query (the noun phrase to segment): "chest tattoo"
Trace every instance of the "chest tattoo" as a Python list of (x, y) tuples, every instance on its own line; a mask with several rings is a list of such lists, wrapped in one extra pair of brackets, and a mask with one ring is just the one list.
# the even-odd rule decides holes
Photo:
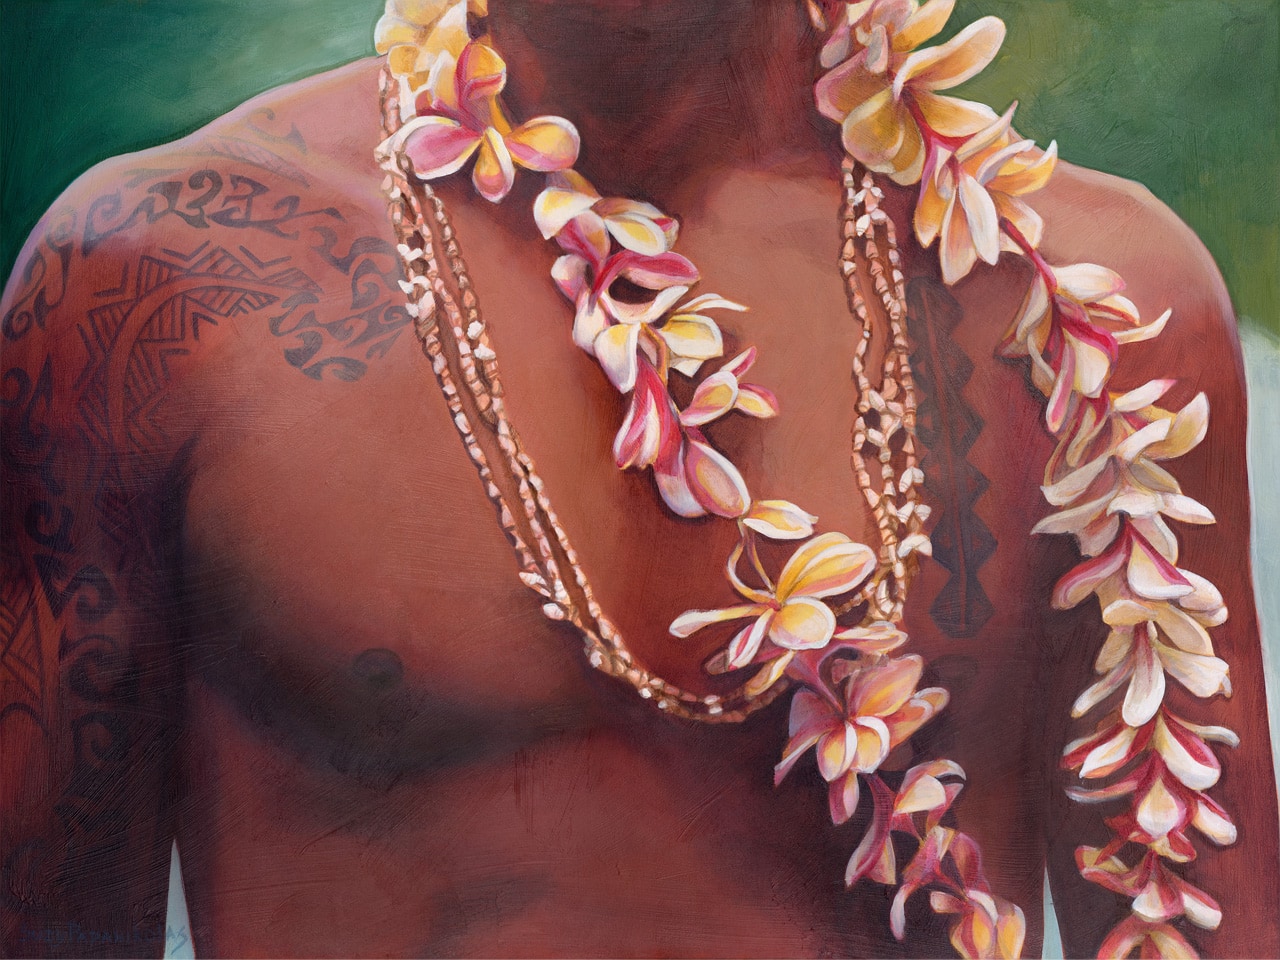
[(995, 553), (996, 538), (976, 511), (976, 503), (988, 487), (988, 478), (967, 458), (985, 423), (964, 397), (964, 391), (974, 367), (953, 334), (963, 315), (960, 305), (941, 282), (921, 277), (907, 285), (908, 321), (914, 344), (912, 360), (920, 391), (918, 433), (927, 450), (923, 463), (926, 492), (935, 509), (935, 526), (931, 535), (935, 560), (948, 572), (948, 578), (929, 609), (934, 623), (950, 637), (973, 637), (990, 618), (994, 609), (978, 578), (982, 565)]

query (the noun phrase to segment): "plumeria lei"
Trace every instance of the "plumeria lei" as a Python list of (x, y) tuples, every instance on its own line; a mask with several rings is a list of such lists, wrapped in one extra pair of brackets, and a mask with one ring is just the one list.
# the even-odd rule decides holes
[[(923, 660), (899, 653), (907, 638), (897, 624), (868, 615), (852, 626), (839, 622), (869, 585), (880, 561), (875, 551), (837, 532), (815, 533), (817, 518), (788, 500), (754, 498), (738, 468), (708, 440), (703, 427), (734, 412), (765, 419), (780, 412), (772, 392), (745, 380), (756, 355), (753, 347), (702, 375), (725, 351), (715, 314), (747, 308), (715, 294), (690, 295), (701, 276), (694, 263), (675, 251), (678, 221), (648, 203), (605, 196), (574, 169), (580, 141), (569, 121), (548, 115), (515, 123), (500, 100), (507, 68), (486, 37), (469, 32), (486, 7), (476, 0), (388, 0), (375, 40), (400, 88), (402, 122), (378, 155), (407, 158), (417, 179), (428, 181), (470, 169), (476, 191), (495, 203), (508, 195), (519, 167), (546, 175), (532, 213), (539, 232), (561, 249), (550, 276), (574, 309), (573, 340), (593, 357), (628, 405), (612, 449), (620, 469), (652, 469), (662, 501), (680, 517), (715, 515), (735, 522), (740, 535), (724, 571), (743, 604), (682, 614), (670, 627), (677, 638), (723, 623), (742, 622), (712, 666), (717, 671), (751, 670), (747, 694), (760, 695), (784, 679), (795, 686), (788, 739), (774, 775), (779, 783), (810, 750), (829, 789), (830, 818), (838, 825), (850, 820), (869, 794), (870, 823), (850, 859), (845, 878), (897, 885), (890, 926), (902, 938), (908, 897), (926, 887), (933, 911), (951, 916), (952, 943), (962, 956), (1019, 956), (1026, 928), (1022, 911), (990, 890), (973, 839), (943, 822), (963, 786), (964, 771), (948, 759), (922, 763), (895, 777), (881, 770), (890, 753), (946, 705), (945, 690), (919, 687)], [(1187, 833), (1193, 827), (1215, 844), (1233, 843), (1236, 831), (1225, 811), (1206, 794), (1221, 770), (1208, 742), (1236, 743), (1230, 730), (1191, 722), (1163, 705), (1167, 676), (1202, 698), (1230, 692), (1226, 664), (1215, 656), (1207, 630), (1227, 617), (1220, 593), (1208, 581), (1178, 566), (1178, 542), (1166, 522), (1212, 523), (1210, 511), (1184, 495), (1161, 462), (1181, 456), (1204, 438), (1208, 412), (1203, 394), (1176, 413), (1156, 406), (1174, 381), (1157, 379), (1125, 393), (1108, 389), (1119, 345), (1157, 336), (1169, 314), (1144, 324), (1115, 272), (1092, 263), (1051, 265), (1038, 253), (1042, 220), (1022, 198), (1046, 184), (1056, 163), (1056, 146), (1043, 149), (1014, 132), (1012, 115), (941, 93), (976, 75), (994, 58), (1005, 35), (1002, 21), (987, 16), (933, 47), (952, 11), (953, 0), (809, 0), (810, 14), (827, 33), (815, 95), (820, 112), (840, 124), (843, 147), (858, 164), (903, 186), (919, 186), (913, 228), (922, 247), (937, 243), (943, 279), (951, 284), (1009, 251), (1035, 265), (1033, 282), (1001, 345), (1005, 355), (1030, 357), (1033, 382), (1047, 397), (1046, 424), (1058, 442), (1046, 470), (1044, 496), (1055, 509), (1035, 530), (1074, 535), (1084, 558), (1055, 589), (1054, 605), (1069, 608), (1096, 596), (1110, 632), (1095, 664), (1101, 677), (1074, 704), (1079, 717), (1125, 693), (1092, 734), (1067, 746), (1063, 763), (1092, 785), (1071, 791), (1085, 803), (1121, 803), (1110, 844), (1076, 851), (1082, 875), (1131, 899), (1133, 912), (1102, 943), (1101, 956), (1194, 956), (1175, 923), (1180, 918), (1211, 930), (1222, 920), (1218, 904), (1175, 872), (1197, 854)], [(793, 541), (796, 549), (773, 577), (760, 558), (762, 541)], [(926, 538), (915, 534), (894, 545), (894, 563), (929, 550)], [(690, 401), (681, 407), (670, 390), (673, 374), (697, 380)], [(894, 836), (912, 852), (899, 868)], [(617, 281), (626, 281), (633, 295), (616, 296)]]

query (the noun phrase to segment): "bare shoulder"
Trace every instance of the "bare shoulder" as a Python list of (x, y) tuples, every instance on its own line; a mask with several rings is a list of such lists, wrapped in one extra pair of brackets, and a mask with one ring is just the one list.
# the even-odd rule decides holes
[(1164, 333), (1157, 339), (1122, 351), (1120, 382), (1155, 376), (1178, 376), (1189, 388), (1229, 390), (1238, 396), (1243, 391), (1243, 368), (1239, 353), (1236, 317), (1226, 286), (1210, 252), (1186, 223), (1145, 187), (1130, 180), (1063, 163), (1049, 184), (1036, 198), (1035, 206), (1045, 216), (1046, 230), (1043, 248), (1048, 259), (1055, 263), (1094, 262), (1117, 271), (1126, 281), (1126, 295), (1133, 299), (1144, 319), (1153, 319), (1168, 309), (1172, 313)]
[(34, 382), (46, 364), (51, 370), (50, 396), (77, 405), (103, 393), (110, 418), (130, 416), (125, 399), (153, 404), (189, 372), (236, 343), (252, 345), (313, 380), (357, 380), (409, 323), (398, 297), (399, 261), (389, 235), (373, 152), (379, 137), (376, 64), (361, 62), (263, 94), (181, 140), (103, 162), (79, 177), (44, 215), (21, 252), (0, 304), (7, 380), (11, 394), (20, 380)]

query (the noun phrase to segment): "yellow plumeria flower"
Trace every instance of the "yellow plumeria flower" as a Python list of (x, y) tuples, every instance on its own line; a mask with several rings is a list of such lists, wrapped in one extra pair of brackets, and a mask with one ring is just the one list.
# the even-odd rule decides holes
[(580, 144), (577, 131), (565, 118), (539, 115), (513, 127), (497, 99), (507, 81), (506, 65), (498, 53), (481, 41), (467, 42), (456, 60), (448, 53), (442, 53), (433, 64), (425, 90), (417, 96), (419, 115), (408, 121), (379, 148), (380, 153), (393, 154), (402, 151), (412, 163), (415, 176), (424, 181), (454, 174), (475, 155), (472, 178), (477, 191), (491, 202), (500, 202), (513, 187), (517, 166), (544, 173), (567, 169), (576, 160)]
[(548, 178), (550, 184), (537, 197), (534, 204), (535, 221), (545, 239), (559, 236), (571, 223), (576, 233), (572, 243), (563, 245), (572, 250), (583, 244), (587, 245), (602, 259), (608, 256), (613, 238), (624, 248), (646, 256), (655, 256), (671, 249), (678, 232), (678, 222), (651, 204), (622, 198), (604, 198), (585, 177), (573, 170), (565, 170)]
[(752, 589), (735, 580), (735, 589), (753, 603), (714, 610), (695, 610), (684, 613), (671, 624), (670, 633), (682, 639), (711, 624), (752, 617), (755, 621), (735, 634), (728, 647), (728, 666), (733, 669), (748, 666), (755, 658), (766, 638), (777, 647), (790, 651), (822, 648), (832, 640), (836, 629), (835, 614), (821, 599), (852, 591), (875, 568), (876, 552), (840, 533), (826, 533), (808, 540), (799, 547), (781, 571), (776, 587), (768, 591)]
[(997, 17), (983, 17), (940, 46), (915, 49), (942, 30), (954, 6), (954, 0), (932, 0), (920, 6), (913, 0), (883, 0), (877, 3), (851, 5), (847, 48), (837, 36), (824, 52), (828, 61), (857, 45), (859, 49), (820, 79), (815, 90), (819, 109), (826, 116), (842, 124), (842, 138), (847, 151), (863, 165), (904, 185), (917, 182), (923, 173), (926, 156), (925, 132), (935, 138), (967, 138), (994, 121), (995, 113), (984, 105), (937, 94), (975, 76), (991, 62), (1003, 41), (1006, 27)]
[(952, 151), (941, 147), (930, 159), (914, 217), (914, 228), (921, 246), (926, 248), (941, 237), (939, 256), (943, 280), (950, 285), (967, 275), (978, 259), (994, 265), (1002, 249), (1009, 249), (1009, 240), (1002, 241), (1001, 221), (1008, 221), (1034, 248), (1039, 242), (1043, 227), (1041, 217), (1017, 196), (1037, 191), (1049, 180), (1057, 160), (1056, 142), (1041, 151), (1033, 141), (1015, 138), (1010, 126), (1016, 103), (1001, 117)]
[(375, 46), (378, 53), (386, 55), (393, 76), (406, 78), (412, 91), (427, 83), (432, 66), (441, 53), (449, 53), (456, 58), (468, 41), (467, 16), (469, 10), (481, 16), (485, 13), (486, 0), (425, 0), (387, 0), (384, 14), (375, 26)]

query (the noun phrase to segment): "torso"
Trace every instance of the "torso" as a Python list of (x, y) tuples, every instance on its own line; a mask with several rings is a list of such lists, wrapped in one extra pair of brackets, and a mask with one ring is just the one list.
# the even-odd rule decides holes
[[(102, 234), (175, 188), (178, 211), (154, 221), (160, 241), (119, 285), (103, 284), (101, 320), (137, 340), (107, 381), (118, 392), (116, 439), (182, 457), (186, 491), (176, 576), (182, 588), (188, 724), (179, 836), (197, 950), (211, 954), (694, 955), (891, 954), (885, 902), (873, 884), (845, 892), (841, 879), (859, 827), (831, 828), (818, 775), (807, 770), (775, 790), (771, 774), (786, 731), (781, 703), (738, 727), (673, 721), (587, 666), (573, 630), (547, 620), (526, 588), (406, 318), (376, 166), (376, 66), (363, 62), (251, 107), (164, 154), (149, 156), (89, 225)], [(906, 245), (916, 369), (926, 400), (922, 431), (938, 561), (926, 564), (908, 607), (906, 629), (953, 703), (917, 740), (920, 752), (953, 757), (973, 773), (960, 816), (984, 844), (995, 885), (1037, 915), (1047, 784), (1018, 772), (1041, 768), (1039, 622), (1053, 578), (1070, 553), (1029, 537), (1049, 441), (1023, 367), (993, 355), (1027, 278), (1014, 265), (980, 271), (950, 292), (934, 278), (930, 256)], [(572, 313), (546, 277), (553, 253), (538, 243), (523, 194), (497, 209), (444, 186), (504, 374), (508, 407), (602, 604), (640, 660), (674, 682), (700, 690), (703, 661), (728, 635), (674, 641), (665, 628), (683, 610), (733, 602), (722, 572), (732, 525), (674, 521), (664, 510), (646, 475), (617, 471), (609, 453), (622, 402), (567, 336)], [(731, 425), (716, 435), (761, 495), (791, 498), (820, 516), (820, 526), (875, 543), (848, 459), (855, 392), (848, 371), (856, 335), (837, 269), (839, 190), (826, 157), (809, 166), (729, 173), (713, 186), (692, 185), (682, 215), (681, 249), (703, 269), (703, 286), (752, 306), (724, 319), (729, 355), (750, 343), (761, 349), (752, 378), (779, 393), (779, 419)]]

